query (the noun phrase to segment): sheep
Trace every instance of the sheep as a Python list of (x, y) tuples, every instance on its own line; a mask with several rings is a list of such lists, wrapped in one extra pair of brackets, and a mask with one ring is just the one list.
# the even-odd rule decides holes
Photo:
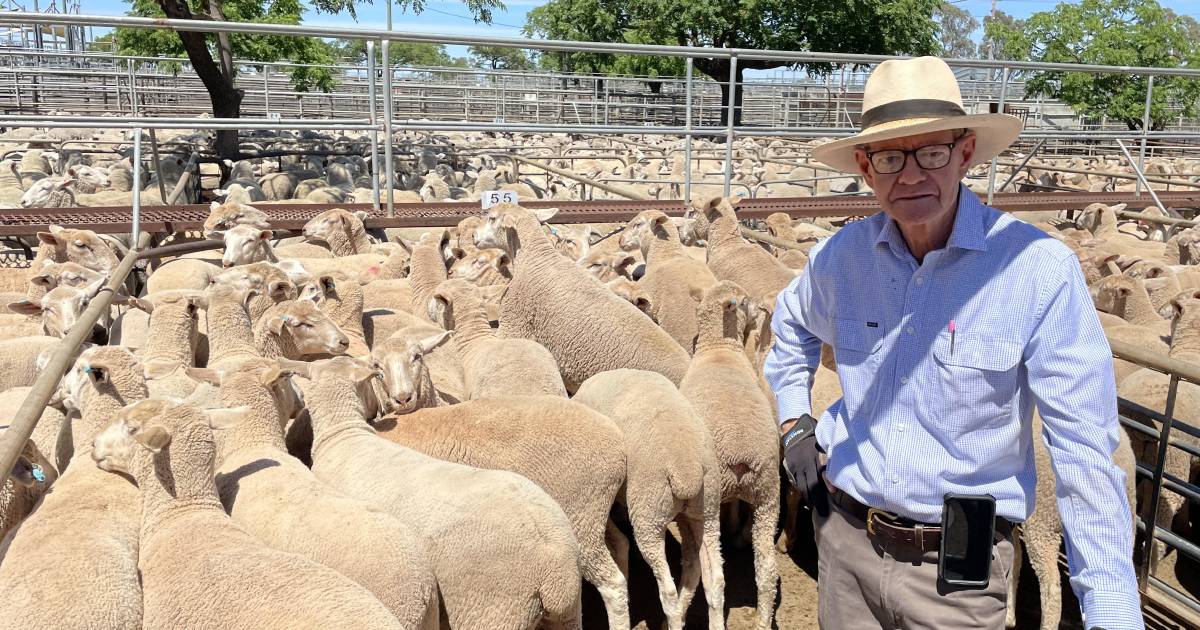
[(795, 278), (795, 273), (780, 261), (758, 246), (749, 243), (741, 236), (733, 206), (740, 198), (725, 199), (717, 197), (708, 202), (701, 212), (708, 225), (706, 236), (708, 243), (708, 265), (716, 278), (739, 284), (753, 298), (764, 304), (774, 304), (774, 297)]
[(177, 258), (163, 263), (151, 273), (146, 283), (146, 294), (150, 295), (156, 293), (175, 290), (203, 290), (208, 287), (213, 277), (221, 271), (221, 267), (206, 259), (192, 258)]
[(307, 354), (344, 354), (351, 344), (348, 336), (311, 300), (294, 300), (279, 303), (269, 308), (253, 327), (258, 353), (264, 357), (298, 359)]
[(8, 477), (0, 488), (0, 541), (31, 512), (38, 501), (57, 477), (57, 473), (50, 460), (43, 455), (32, 440), (27, 440), (21, 449)]
[(408, 628), (436, 628), (438, 608), (435, 579), (423, 546), (414, 531), (393, 518), (322, 484), (303, 463), (286, 453), (283, 428), (287, 418), (281, 412), (278, 390), (292, 387), (286, 380), (291, 374), (275, 360), (249, 360), (226, 372), (194, 369), (190, 371), (219, 386), (221, 402), (231, 408), (246, 407), (250, 412), (217, 436), (216, 485), (223, 506), (235, 523), (271, 548), (297, 554), (335, 570), (370, 590)]
[[(136, 480), (142, 503), (141, 543), (136, 567), (145, 591), (143, 614), (146, 628), (198, 628), (401, 628), (405, 627), (370, 592), (334, 571), (301, 556), (268, 548), (232, 522), (222, 509), (213, 475), (215, 447), (211, 422), (219, 427), (236, 422), (248, 410), (217, 410), (206, 413), (187, 403), (152, 398), (125, 406), (95, 442), (94, 459), (99, 470), (129, 474)], [(127, 484), (121, 476), (109, 474)]]
[[(487, 220), (477, 233), (476, 240), (484, 247), (501, 247), (513, 261), (513, 277), (501, 302), (499, 336), (530, 338), (546, 347), (558, 363), (568, 392), (574, 391), (584, 380), (599, 372), (624, 367), (657, 371), (677, 383), (687, 370), (688, 354), (667, 333), (645, 318), (637, 308), (608, 291), (600, 282), (555, 251), (539, 224), (552, 217), (552, 212), (533, 211), (511, 204), (500, 204), (489, 209)], [(602, 347), (591, 348), (581, 341), (588, 339), (603, 340)]]
[[(1123, 275), (1113, 275), (1101, 279), (1093, 286), (1096, 309), (1121, 317), (1121, 322), (1104, 326), (1106, 335), (1111, 338), (1138, 345), (1165, 355), (1168, 351), (1168, 343), (1171, 332), (1171, 322), (1163, 319), (1153, 306), (1142, 281)], [(1113, 359), (1118, 384), (1126, 376), (1140, 369), (1139, 365), (1120, 359)]]
[(152, 396), (159, 397), (185, 398), (194, 392), (197, 384), (180, 369), (194, 366), (198, 341), (198, 326), (200, 312), (207, 307), (207, 298), (204, 293), (196, 291), (162, 293), (149, 309), (149, 319), (145, 341), (136, 352), (145, 367), (144, 373), (149, 380), (148, 386)]
[(245, 359), (258, 357), (255, 325), (248, 311), (246, 303), (255, 291), (223, 284), (215, 284), (205, 292), (206, 299), (199, 303), (206, 312), (208, 348), (206, 366), (215, 369), (224, 369), (233, 367)]
[[(39, 232), (37, 236), (42, 245), (39, 249), (38, 257), (34, 263), (40, 263), (42, 259), (48, 259), (53, 262), (73, 262), (97, 272), (110, 275), (120, 261), (108, 243), (91, 230), (68, 229), (51, 224), (48, 232)], [(43, 256), (41, 247), (47, 247), (47, 253)]]
[(741, 341), (755, 307), (736, 284), (722, 281), (704, 291), (698, 310), (698, 335), (695, 353), (679, 389), (711, 431), (721, 469), (723, 493), (721, 502), (729, 503), (739, 499), (753, 506), (752, 532), (757, 590), (758, 629), (765, 630), (771, 627), (778, 576), (773, 546), (774, 531), (778, 516), (779, 484), (779, 437), (772, 404), (759, 386), (758, 378), (743, 349)]
[(369, 253), (333, 258), (283, 258), (277, 265), (280, 269), (284, 270), (295, 283), (302, 284), (312, 277), (335, 272), (340, 272), (350, 277), (360, 277), (374, 267), (382, 268), (390, 255), (375, 253)]
[(647, 293), (656, 321), (689, 353), (693, 351), (696, 334), (696, 302), (692, 296), (692, 292), (706, 289), (716, 284), (717, 279), (707, 265), (688, 256), (680, 242), (677, 228), (663, 212), (652, 210), (640, 213), (631, 220), (620, 238), (619, 244), (623, 250), (638, 249), (647, 262), (645, 272), (639, 283)]
[[(1023, 548), (1036, 574), (1040, 590), (1041, 614), (1041, 630), (1052, 630), (1060, 628), (1062, 597), (1058, 559), (1062, 538), (1062, 525), (1056, 497), (1056, 478), (1048, 450), (1043, 441), (1042, 419), (1035, 410), (1032, 421), (1033, 448), (1036, 471), (1035, 509), (1019, 529), (1021, 544), (1014, 544), (1014, 558), (1008, 592), (1006, 628), (1016, 627), (1016, 597), (1021, 569)], [(1135, 505), (1136, 461), (1127, 432), (1122, 430), (1118, 432), (1119, 442), (1113, 454), (1113, 464), (1121, 469), (1125, 476), (1125, 493), (1131, 507)], [(1136, 514), (1130, 525), (1136, 536)], [(1125, 552), (1132, 556), (1133, 550), (1129, 549)]]
[(654, 312), (654, 306), (644, 288), (638, 283), (623, 277), (619, 277), (605, 283), (605, 286), (617, 296), (635, 306), (640, 311), (657, 324), (661, 324)]
[[(613, 419), (623, 431), (628, 462), (628, 475), (624, 497), (639, 548), (658, 581), (660, 600), (670, 628), (681, 629), (690, 599), (701, 576), (704, 581), (710, 630), (724, 628), (724, 582), (720, 543), (721, 473), (708, 429), (674, 384), (658, 373), (623, 369), (599, 373), (583, 383), (573, 399)], [(684, 552), (682, 582), (677, 592), (666, 557), (663, 537), (672, 519), (678, 526)]]
[[(1169, 357), (1173, 359), (1200, 363), (1200, 300), (1187, 299), (1173, 303), (1175, 313)], [(1122, 379), (1117, 385), (1119, 397), (1157, 412), (1165, 412), (1169, 383), (1169, 376), (1147, 368), (1142, 368)], [(1200, 422), (1200, 386), (1180, 380), (1176, 393), (1174, 415), (1175, 419), (1195, 425)], [(1163, 492), (1155, 522), (1168, 529), (1176, 515), (1185, 505), (1184, 497), (1172, 492)], [(1188, 479), (1191, 467), (1191, 455), (1177, 449), (1168, 449), (1164, 471), (1181, 479)], [(1146, 440), (1140, 433), (1131, 432), (1130, 436), (1141, 460), (1152, 466), (1157, 462), (1157, 444)], [(1162, 558), (1165, 551), (1160, 543), (1156, 543), (1152, 567)], [(1179, 438), (1193, 444), (1197, 441), (1187, 435)]]
[(327, 243), (334, 256), (345, 256), (372, 252), (374, 244), (366, 233), (363, 221), (367, 218), (368, 214), (364, 210), (352, 213), (342, 209), (330, 209), (308, 220), (303, 229), (304, 238), (318, 239)]
[(137, 488), (124, 478), (102, 472), (92, 464), (93, 440), (123, 404), (146, 398), (147, 392), (140, 366), (129, 352), (120, 348), (100, 346), (83, 351), (64, 382), (81, 414), (71, 423), (74, 453), (70, 463), (31, 515), (0, 544), (0, 578), (6, 586), (5, 597), (0, 598), (0, 618), (13, 627), (97, 627), (134, 630), (142, 628), (143, 594), (138, 570), (141, 505)]
[(257, 321), (268, 308), (282, 301), (295, 299), (298, 295), (298, 288), (286, 272), (275, 265), (265, 262), (256, 262), (225, 270), (212, 277), (210, 286), (221, 285), (232, 287), (242, 291), (252, 291), (247, 306), (251, 319)]
[[(55, 391), (40, 417), (30, 437), (31, 441), (39, 454), (43, 455), (49, 464), (48, 475), (51, 471), (55, 477), (62, 472), (73, 455), (71, 426), (67, 419), (60, 389)], [(0, 393), (0, 418), (13, 418), (30, 392), (32, 387), (16, 387)]]
[(579, 265), (599, 280), (606, 283), (619, 277), (632, 278), (632, 267), (638, 262), (634, 256), (621, 252), (605, 252), (597, 251), (588, 254), (578, 260)]
[(220, 230), (226, 230), (240, 224), (252, 225), (261, 229), (269, 229), (269, 219), (265, 213), (252, 206), (243, 203), (235, 202), (220, 203), (213, 201), (210, 207), (210, 212), (203, 225), (202, 230), (206, 238), (213, 238), (214, 232)]
[(449, 335), (443, 331), (412, 345), (412, 351), (397, 357), (416, 386), (416, 405), (375, 425), (383, 438), (438, 458), (482, 468), (507, 470), (527, 477), (550, 494), (567, 513), (582, 550), (582, 576), (599, 588), (609, 614), (610, 627), (630, 627), (624, 578), (605, 547), (605, 526), (610, 508), (625, 479), (625, 461), (619, 430), (606, 418), (563, 399), (541, 396), (505, 396), (444, 407), (438, 400), (422, 355)]
[(73, 188), (76, 182), (73, 178), (62, 176), (44, 177), (31, 184), (21, 197), (20, 204), (22, 208), (58, 208), (77, 207), (77, 203)]
[(57, 348), (61, 339), (53, 336), (30, 336), (8, 339), (0, 339), (0, 388), (1, 392), (15, 387), (32, 386), (38, 374), (38, 357), (43, 353), (48, 353)]
[(412, 302), (410, 312), (420, 318), (429, 319), (428, 305), (433, 292), (439, 284), (448, 277), (445, 261), (442, 255), (443, 246), (447, 244), (449, 239), (449, 232), (444, 230), (438, 234), (428, 233), (422, 236), (421, 240), (410, 252), (410, 268), (408, 277), (412, 291)]
[(286, 172), (277, 172), (263, 175), (258, 179), (258, 183), (266, 199), (273, 201), (281, 201), (291, 199), (294, 191), (299, 181), (295, 174)]
[(480, 469), (437, 460), (378, 437), (364, 421), (362, 403), (351, 394), (354, 384), (339, 374), (331, 373), (300, 382), (313, 427), (313, 472), (325, 483), (394, 515), (425, 536), (449, 626), (465, 630), (506, 630), (531, 629), (541, 620), (552, 626), (577, 628), (581, 625), (579, 550), (566, 515), (545, 492), (526, 479), (512, 473)]
[(411, 282), (406, 278), (395, 278), (397, 279), (373, 280), (362, 284), (364, 310), (379, 309), (399, 310), (408, 312), (412, 305), (412, 291)]
[(499, 338), (488, 324), (481, 295), (477, 287), (463, 280), (448, 280), (439, 284), (432, 294), (428, 309), (430, 317), (443, 328), (454, 331), (453, 341), (462, 362), (465, 391), (468, 400), (505, 395), (536, 395), (540, 394), (567, 397), (558, 367), (551, 353), (536, 342), (525, 339)]
[(347, 355), (354, 357), (362, 357), (370, 354), (370, 348), (366, 342), (363, 326), (364, 294), (362, 286), (355, 280), (348, 279), (342, 274), (321, 275), (301, 288), (300, 299), (307, 299), (316, 302), (320, 308), (349, 339), (349, 345), (345, 351)]

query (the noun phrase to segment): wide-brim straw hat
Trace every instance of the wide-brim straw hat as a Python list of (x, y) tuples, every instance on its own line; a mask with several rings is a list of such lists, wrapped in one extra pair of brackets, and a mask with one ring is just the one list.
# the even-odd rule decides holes
[(1008, 114), (967, 114), (963, 107), (960, 88), (951, 68), (940, 58), (927, 56), (902, 60), (889, 60), (882, 63), (871, 73), (864, 88), (862, 130), (854, 136), (829, 142), (813, 149), (811, 158), (841, 171), (857, 174), (859, 170), (854, 154), (856, 147), (869, 143), (945, 130), (972, 129), (977, 139), (970, 166), (982, 163), (996, 156), (1016, 140), (1022, 128), (1022, 119)]

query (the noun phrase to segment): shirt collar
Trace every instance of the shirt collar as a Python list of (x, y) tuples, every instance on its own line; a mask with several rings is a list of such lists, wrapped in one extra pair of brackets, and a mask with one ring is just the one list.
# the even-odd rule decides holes
[[(960, 184), (959, 199), (954, 225), (946, 247), (983, 251), (987, 251), (984, 205), (976, 194), (964, 185)], [(875, 239), (876, 244), (886, 243), (894, 252), (907, 252), (907, 245), (895, 221), (883, 213), (883, 225)]]

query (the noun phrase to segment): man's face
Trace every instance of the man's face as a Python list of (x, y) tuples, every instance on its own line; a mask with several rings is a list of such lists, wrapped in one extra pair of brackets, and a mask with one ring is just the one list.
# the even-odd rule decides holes
[(948, 164), (938, 169), (925, 169), (918, 164), (915, 155), (909, 154), (901, 171), (891, 174), (879, 174), (870, 164), (865, 150), (855, 150), (855, 158), (867, 183), (874, 191), (884, 211), (901, 225), (916, 225), (936, 222), (953, 213), (956, 207), (959, 184), (967, 172), (975, 147), (975, 136), (970, 133), (956, 141), (954, 131), (948, 130), (871, 143), (868, 148), (871, 153), (889, 149), (913, 150), (931, 144), (955, 144)]

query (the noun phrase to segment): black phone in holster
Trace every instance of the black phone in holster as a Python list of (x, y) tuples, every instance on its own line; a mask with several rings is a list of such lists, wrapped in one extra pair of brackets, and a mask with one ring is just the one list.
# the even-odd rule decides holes
[(944, 583), (955, 586), (981, 588), (987, 587), (989, 582), (992, 551), (994, 542), (996, 502), (994, 496), (949, 493), (944, 496), (938, 566), (938, 576)]

